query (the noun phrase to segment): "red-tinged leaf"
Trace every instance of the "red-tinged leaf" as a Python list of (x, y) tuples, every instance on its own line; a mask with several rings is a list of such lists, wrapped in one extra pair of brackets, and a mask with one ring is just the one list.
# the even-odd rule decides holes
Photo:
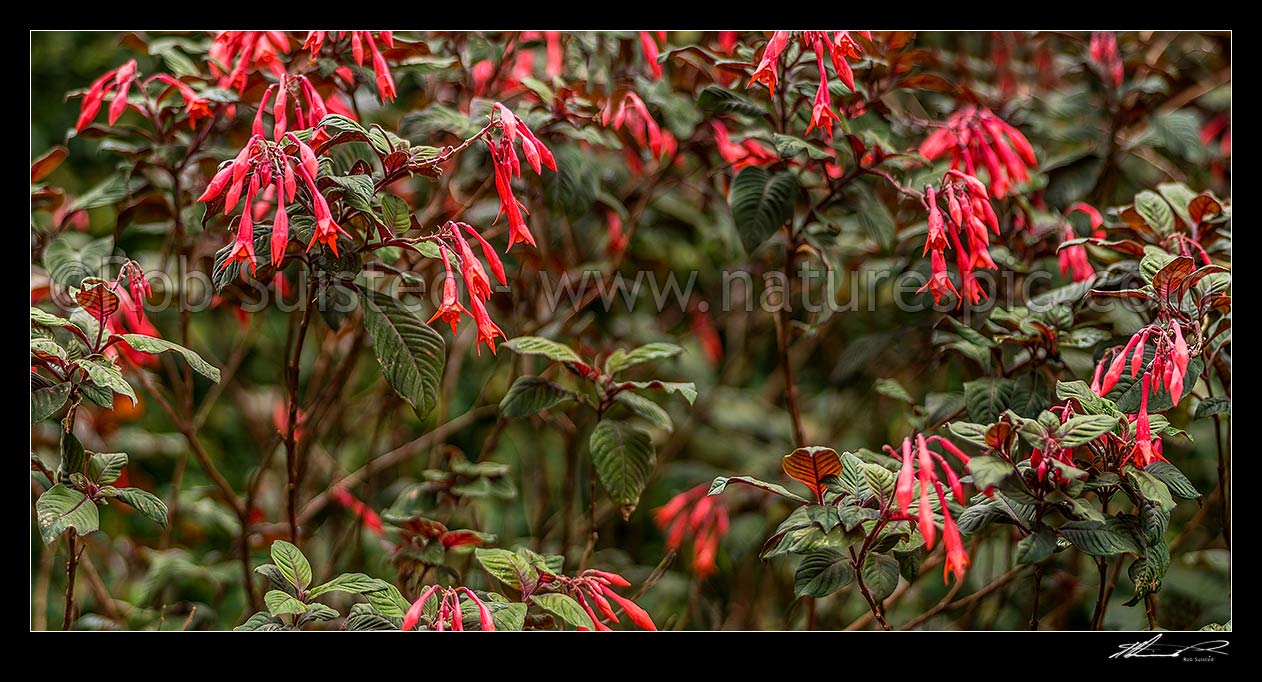
[(1146, 299), (1152, 298), (1145, 290), (1134, 289), (1112, 291), (1106, 290), (1092, 290), (1089, 292), (1091, 296), (1125, 298)]
[(1190, 202), (1188, 208), (1188, 212), (1193, 221), (1198, 224), (1209, 218), (1217, 217), (1222, 214), (1222, 205), (1212, 196), (1207, 192), (1199, 195)]
[(1160, 300), (1166, 300), (1173, 294), (1180, 292), (1183, 283), (1196, 269), (1195, 261), (1191, 257), (1179, 256), (1168, 263), (1154, 275), (1152, 284)]
[(83, 309), (100, 324), (104, 325), (111, 316), (118, 311), (120, 305), (118, 297), (114, 292), (110, 291), (107, 284), (99, 279), (92, 283), (85, 283), (85, 287), (76, 294), (75, 299)]
[(493, 539), (494, 536), (476, 531), (470, 530), (459, 530), (447, 532), (443, 534), (440, 539), (445, 549), (451, 549), (456, 547), (471, 546), (478, 546)]
[(49, 150), (46, 154), (32, 163), (31, 168), (31, 182), (36, 183), (41, 181), (54, 171), (64, 161), (68, 154), (68, 150), (63, 146), (58, 145)]
[(1226, 273), (1231, 271), (1223, 266), (1210, 264), (1202, 267), (1196, 270), (1181, 281), (1176, 292), (1179, 298), (1180, 298), (1205, 277), (1211, 274), (1218, 273)]
[(1145, 252), (1142, 244), (1132, 240), (1106, 240), (1090, 237), (1083, 237), (1065, 241), (1061, 243), (1057, 250), (1059, 251), (1069, 247), (1084, 244), (1089, 244), (1109, 249), (1130, 255), (1139, 256), (1143, 256)]
[(797, 449), (783, 458), (782, 467), (788, 476), (806, 485), (815, 495), (817, 499), (821, 498), (823, 487), (822, 479), (827, 476), (840, 476), (842, 469), (841, 460), (835, 450), (823, 447), (808, 447)]

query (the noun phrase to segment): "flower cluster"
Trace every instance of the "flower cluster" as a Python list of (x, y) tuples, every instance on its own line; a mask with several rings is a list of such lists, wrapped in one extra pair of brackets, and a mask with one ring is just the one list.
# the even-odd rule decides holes
[[(1072, 273), (1074, 281), (1079, 282), (1091, 279), (1095, 273), (1094, 267), (1090, 264), (1085, 246), (1081, 244), (1073, 244), (1068, 246), (1062, 246), (1058, 252), (1059, 268), (1062, 276), (1068, 276)], [(1072, 212), (1081, 212), (1088, 216), (1093, 233), (1092, 237), (1101, 239), (1105, 236), (1102, 229), (1103, 219), (1099, 211), (1087, 204), (1079, 202), (1069, 207), (1063, 218), (1067, 218)], [(1068, 220), (1064, 220), (1062, 227), (1062, 243), (1077, 239), (1077, 235)]]
[(686, 537), (693, 537), (693, 553), (690, 565), (694, 573), (702, 579), (717, 572), (716, 557), (719, 544), (728, 531), (729, 521), (727, 510), (715, 498), (708, 495), (709, 485), (702, 484), (675, 496), (666, 504), (653, 510), (653, 515), (657, 525), (667, 533), (666, 548), (672, 551), (679, 551)]
[[(928, 209), (928, 231), (923, 253), (931, 253), (931, 277), (918, 292), (928, 290), (933, 296), (936, 304), (947, 294), (958, 296), (957, 308), (966, 300), (975, 305), (988, 297), (973, 273), (976, 269), (993, 269), (997, 267), (989, 253), (989, 232), (999, 235), (999, 222), (987, 195), (985, 187), (977, 178), (949, 169), (937, 191), (931, 185), (925, 188), (925, 203)], [(962, 291), (957, 291), (948, 274), (945, 253), (948, 248), (954, 248), (956, 264), (960, 274)], [(945, 197), (948, 211), (943, 212), (938, 201)]]
[[(602, 113), (601, 125), (616, 130), (626, 129), (640, 148), (647, 147), (655, 158), (661, 158), (664, 150), (672, 155), (677, 147), (677, 142), (670, 132), (662, 129), (652, 116), (643, 100), (634, 91), (628, 91), (620, 98), (610, 99)], [(629, 157), (632, 162), (638, 166), (639, 158)], [(614, 101), (618, 103), (615, 108)]]
[(1029, 169), (1037, 167), (1038, 162), (1032, 146), (1020, 131), (1004, 121), (988, 109), (969, 105), (953, 114), (945, 125), (937, 129), (922, 142), (918, 152), (927, 159), (933, 160), (949, 150), (952, 155), (952, 169), (964, 171), (977, 178), (979, 167), (985, 168), (988, 176), (990, 193), (996, 199), (1005, 197), (1014, 183), (1029, 181)]
[(1116, 88), (1122, 85), (1124, 78), (1124, 68), (1115, 34), (1110, 31), (1095, 31), (1091, 36), (1089, 46), (1091, 58), (1100, 69), (1105, 78)]
[(76, 126), (76, 131), (81, 132), (93, 121), (98, 113), (106, 96), (113, 92), (113, 97), (108, 113), (108, 123), (113, 126), (128, 106), (128, 92), (137, 78), (137, 61), (132, 59), (116, 69), (108, 71), (93, 82), (84, 96)]
[(514, 142), (520, 142), (524, 156), (535, 173), (541, 175), (543, 166), (556, 172), (556, 163), (552, 153), (529, 129), (521, 118), (517, 116), (502, 104), (497, 102), (493, 107), (502, 133), (497, 144), (486, 138), (494, 168), (496, 188), (500, 199), (500, 207), (495, 220), (501, 215), (507, 215), (510, 229), (508, 249), (520, 241), (535, 247), (535, 241), (522, 215), (524, 208), (514, 195), (511, 186), (511, 179), (521, 177), (521, 165), (514, 146)]
[(1148, 399), (1155, 381), (1168, 392), (1174, 405), (1180, 402), (1183, 394), (1191, 352), (1178, 322), (1172, 322), (1168, 329), (1158, 324), (1149, 325), (1137, 331), (1119, 352), (1116, 347), (1102, 357), (1095, 371), (1091, 388), (1097, 395), (1104, 396), (1116, 386), (1123, 373), (1128, 370), (1131, 378), (1136, 379), (1144, 368), (1147, 345), (1152, 344), (1153, 357), (1141, 380), (1141, 403), (1138, 413), (1129, 417), (1136, 424), (1136, 444), (1131, 457), (1137, 466), (1144, 467), (1161, 458), (1161, 439), (1152, 437), (1147, 410)]
[(610, 627), (601, 621), (601, 616), (613, 623), (621, 622), (608, 600), (612, 600), (620, 606), (628, 618), (641, 629), (656, 631), (656, 627), (648, 613), (633, 601), (616, 593), (613, 587), (629, 587), (630, 583), (623, 577), (615, 573), (593, 569), (586, 569), (577, 577), (544, 574), (542, 577), (545, 584), (555, 582), (561, 591), (577, 601), (590, 618), (597, 631), (610, 631)]
[[(147, 317), (144, 311), (144, 300), (152, 295), (150, 284), (139, 264), (129, 259), (122, 267), (115, 282), (109, 286), (117, 295), (120, 314), (109, 316), (105, 326), (110, 333), (117, 334), (135, 333), (153, 337), (161, 337), (160, 333)], [(153, 367), (159, 365), (157, 356), (136, 351), (126, 344), (118, 344), (122, 354), (136, 365)], [(127, 282), (125, 289), (121, 284)]]
[(936, 529), (928, 491), (932, 488), (936, 493), (943, 519), (943, 536), (946, 547), (946, 560), (944, 566), (944, 581), (948, 573), (954, 573), (957, 581), (962, 580), (969, 563), (969, 558), (963, 546), (961, 535), (949, 511), (943, 486), (938, 475), (939, 469), (944, 473), (956, 501), (961, 502), (965, 500), (960, 479), (941, 454), (929, 449), (929, 443), (938, 444), (966, 465), (970, 458), (947, 439), (935, 435), (927, 438), (921, 434), (916, 434), (914, 440), (909, 437), (902, 442), (901, 454), (888, 445), (883, 447), (888, 453), (902, 461), (896, 484), (895, 497), (901, 513), (910, 517), (910, 506), (915, 500), (917, 508), (918, 529), (928, 548), (932, 549), (936, 539)]
[[(847, 60), (860, 57), (860, 48), (848, 31), (835, 31), (831, 38), (826, 31), (801, 31), (800, 36), (803, 45), (814, 50), (819, 76), (819, 83), (812, 109), (810, 123), (806, 132), (818, 127), (831, 139), (833, 122), (841, 120), (832, 108), (829, 87), (829, 79), (825, 65), (825, 55), (827, 55), (837, 77), (853, 92), (855, 88), (853, 73)], [(773, 95), (778, 80), (778, 64), (781, 53), (787, 48), (792, 33), (788, 31), (776, 31), (769, 41), (749, 83), (763, 82)], [(857, 32), (870, 41), (872, 35), (867, 31)]]
[(267, 70), (279, 77), (285, 73), (285, 65), (279, 57), (290, 50), (290, 39), (283, 31), (225, 31), (217, 34), (213, 40), (209, 52), (209, 64), (212, 75), (216, 77), (220, 87), (244, 93), (248, 83), (249, 76), (252, 71)]
[(376, 84), (380, 97), (385, 101), (392, 101), (396, 99), (397, 93), (389, 67), (375, 41), (379, 40), (386, 50), (394, 47), (393, 31), (378, 31), (376, 40), (371, 31), (309, 31), (302, 48), (308, 50), (313, 61), (321, 50), (326, 40), (330, 38), (335, 41), (342, 40), (349, 32), (352, 55), (358, 66), (363, 66), (365, 57), (365, 46), (371, 56)]
[(254, 122), (254, 134), (263, 134), (263, 115), (271, 103), (273, 120), (273, 138), (278, 140), (287, 132), (289, 104), (292, 103), (295, 115), (296, 129), (301, 130), (316, 127), (329, 112), (326, 103), (306, 76), (282, 74), (279, 81), (268, 86), (259, 105)]
[[(477, 241), (488, 266), (499, 282), (506, 285), (506, 275), (501, 261), (491, 245), (471, 226), (465, 223), (448, 221), (439, 234), (439, 248), (444, 263), (445, 273), (443, 296), (439, 307), (428, 322), (430, 323), (439, 318), (451, 325), (454, 335), (462, 315), (468, 315), (473, 318), (478, 330), (478, 353), (483, 342), (495, 353), (495, 337), (507, 338), (491, 319), (484, 304), (491, 294), (490, 281), (486, 271), (461, 232), (465, 231)], [(451, 262), (453, 250), (459, 261), (463, 281), (468, 292), (472, 312), (461, 304)]]
[(428, 620), (426, 629), (438, 631), (450, 630), (455, 631), (464, 631), (461, 597), (476, 607), (479, 616), (480, 630), (485, 631), (494, 631), (495, 627), (490, 609), (486, 605), (474, 592), (466, 587), (443, 587), (432, 585), (425, 589), (405, 614), (402, 625), (402, 630), (409, 631), (416, 629), (424, 615), (424, 607), (431, 598), (437, 596), (439, 605), (435, 614)]
[(197, 121), (202, 118), (209, 118), (213, 116), (209, 100), (201, 96), (189, 85), (165, 73), (160, 73), (146, 81), (146, 85), (155, 80), (165, 83), (170, 86), (159, 95), (158, 100), (159, 102), (172, 92), (178, 92), (184, 101), (190, 128), (196, 128)]
[(753, 138), (747, 138), (738, 144), (733, 142), (725, 125), (716, 120), (711, 122), (717, 148), (720, 155), (725, 161), (733, 165), (733, 171), (738, 172), (742, 169), (749, 166), (762, 166), (779, 161), (779, 155), (773, 150)]

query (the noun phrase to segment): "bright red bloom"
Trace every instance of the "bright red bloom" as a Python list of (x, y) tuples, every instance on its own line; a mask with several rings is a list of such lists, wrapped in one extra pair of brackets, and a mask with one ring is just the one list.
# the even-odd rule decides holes
[(932, 269), (930, 277), (926, 284), (917, 290), (917, 294), (928, 289), (933, 296), (936, 304), (941, 302), (941, 298), (948, 294), (958, 296), (959, 294), (949, 277), (946, 267), (945, 259), (941, 251), (933, 251), (931, 258)]
[(639, 38), (646, 62), (648, 63), (650, 71), (655, 78), (661, 78), (663, 74), (663, 69), (658, 60), (660, 49), (652, 34), (647, 31), (639, 31)]
[[(180, 93), (185, 103), (185, 107), (189, 120), (190, 128), (195, 128), (198, 120), (202, 118), (209, 118), (213, 116), (208, 100), (197, 94), (191, 86), (165, 73), (159, 73), (152, 79), (166, 83)], [(158, 97), (159, 102), (171, 90), (170, 88)]]
[[(290, 48), (289, 39), (283, 31), (225, 31), (216, 35), (210, 47), (208, 63), (212, 74), (216, 76), (220, 87), (244, 93), (252, 67), (269, 71), (278, 77), (286, 72), (284, 63), (276, 56), (288, 52)], [(230, 67), (226, 73), (221, 70), (220, 65)]]
[(766, 45), (761, 59), (747, 87), (751, 86), (756, 82), (762, 82), (766, 84), (770, 93), (773, 97), (777, 80), (778, 60), (781, 54), (788, 44), (789, 32), (785, 31), (776, 31)]
[(987, 109), (970, 105), (961, 109), (951, 116), (946, 124), (938, 128), (923, 141), (919, 149), (922, 156), (931, 160), (951, 149), (952, 155), (952, 170), (963, 169), (970, 176), (976, 176), (979, 163), (986, 168), (989, 179), (991, 197), (1001, 198), (1007, 195), (1012, 183), (1028, 181), (1030, 169), (1037, 167), (1038, 163), (1033, 148), (1023, 134)]
[(748, 138), (739, 144), (733, 143), (725, 125), (717, 120), (711, 122), (717, 149), (721, 157), (727, 162), (733, 165), (733, 170), (737, 172), (746, 166), (762, 166), (779, 161), (779, 154), (752, 138)]
[(824, 45), (827, 41), (819, 40), (815, 46), (816, 56), (821, 78), (814, 101), (811, 120), (806, 131), (808, 133), (816, 127), (821, 128), (827, 137), (831, 138), (833, 121), (840, 121), (840, 117), (832, 111), (827, 79), (825, 75), (824, 56)]
[(951, 442), (939, 436), (926, 437), (917, 433), (914, 438), (904, 438), (900, 453), (888, 445), (884, 446), (885, 451), (902, 462), (895, 484), (895, 500), (904, 520), (910, 520), (910, 508), (914, 501), (917, 507), (917, 529), (930, 550), (936, 542), (937, 530), (930, 502), (930, 491), (936, 491), (943, 522), (943, 536), (947, 550), (947, 558), (944, 582), (948, 573), (954, 572), (958, 581), (962, 579), (969, 562), (957, 527), (951, 516), (943, 486), (940, 480), (939, 470), (945, 475), (956, 501), (960, 503), (964, 498), (961, 480), (942, 455), (930, 449), (929, 444), (937, 444), (966, 464), (970, 459)]
[(465, 587), (441, 587), (437, 585), (431, 585), (425, 589), (404, 615), (402, 630), (411, 631), (419, 625), (424, 615), (424, 607), (431, 598), (438, 595), (439, 604), (436, 613), (428, 622), (427, 629), (437, 631), (451, 630), (456, 631), (464, 631), (461, 597), (474, 605), (478, 613), (481, 631), (494, 631), (495, 627), (491, 611), (481, 599), (471, 590)]
[[(496, 352), (495, 337), (507, 338), (504, 334), (491, 319), (482, 301), (475, 296), (470, 299), (473, 317), (477, 326), (478, 334), (478, 343), (487, 345), (494, 355)], [(480, 344), (477, 349), (480, 356)]]
[[(626, 587), (631, 584), (618, 574), (592, 569), (583, 571), (577, 578), (560, 575), (549, 577), (557, 584), (560, 591), (575, 599), (590, 618), (596, 631), (608, 631), (612, 629), (602, 622), (602, 618), (615, 623), (620, 621), (609, 602), (610, 598), (619, 605), (634, 624), (645, 630), (656, 630), (656, 626), (647, 612), (631, 600), (617, 594), (611, 587)], [(594, 610), (592, 604), (597, 606)]]
[(1092, 34), (1089, 46), (1091, 57), (1100, 69), (1102, 73), (1115, 88), (1121, 87), (1124, 79), (1124, 66), (1122, 61), (1115, 34), (1110, 31), (1097, 31)]
[(437, 319), (441, 318), (451, 326), (453, 335), (457, 333), (460, 319), (462, 314), (469, 314), (468, 310), (459, 302), (456, 280), (451, 267), (447, 246), (440, 246), (440, 252), (442, 256), (445, 269), (444, 290), (441, 305), (427, 323), (431, 324)]
[(117, 69), (107, 72), (93, 82), (84, 96), (79, 117), (76, 124), (76, 131), (80, 132), (89, 125), (98, 113), (106, 95), (114, 93), (107, 117), (109, 125), (114, 125), (127, 106), (127, 96), (131, 86), (137, 77), (137, 62), (133, 58)]
[[(620, 100), (612, 119), (612, 129), (617, 130), (623, 129), (624, 125), (640, 147), (648, 147), (655, 158), (661, 158), (664, 147), (663, 131), (653, 118), (643, 100), (634, 91), (627, 91)], [(612, 100), (602, 114), (602, 125), (608, 125), (612, 104)]]
[(685, 538), (690, 537), (694, 539), (691, 568), (698, 577), (704, 578), (716, 572), (717, 550), (723, 536), (727, 533), (729, 522), (727, 511), (714, 497), (708, 496), (708, 486), (703, 484), (678, 494), (665, 505), (652, 511), (657, 525), (667, 532), (666, 548), (673, 551), (681, 549)]
[(379, 536), (384, 536), (384, 526), (380, 517), (374, 510), (358, 499), (345, 488), (341, 486), (335, 486), (330, 492), (333, 499), (340, 505), (351, 511), (370, 531)]

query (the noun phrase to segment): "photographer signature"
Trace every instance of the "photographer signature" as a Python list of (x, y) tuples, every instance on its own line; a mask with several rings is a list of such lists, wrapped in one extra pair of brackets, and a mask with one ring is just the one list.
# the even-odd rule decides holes
[(1163, 635), (1159, 634), (1146, 641), (1126, 644), (1121, 645), (1119, 651), (1111, 655), (1109, 659), (1124, 658), (1177, 658), (1189, 654), (1228, 654), (1224, 650), (1230, 642), (1226, 640), (1211, 640), (1192, 645), (1182, 645), (1162, 644), (1158, 643)]

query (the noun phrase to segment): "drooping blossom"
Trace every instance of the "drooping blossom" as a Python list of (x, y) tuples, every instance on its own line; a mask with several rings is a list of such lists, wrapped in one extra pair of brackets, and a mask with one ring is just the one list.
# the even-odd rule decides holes
[(661, 64), (658, 60), (660, 49), (658, 43), (659, 41), (664, 44), (666, 40), (666, 31), (656, 31), (656, 38), (652, 32), (646, 31), (640, 31), (639, 36), (641, 47), (643, 51), (645, 59), (654, 78), (661, 78), (663, 74), (663, 69)]
[[(1167, 328), (1157, 323), (1147, 326), (1137, 331), (1119, 353), (1116, 347), (1102, 355), (1091, 389), (1099, 396), (1105, 396), (1116, 386), (1123, 373), (1128, 370), (1131, 378), (1137, 378), (1142, 371), (1147, 376), (1151, 375), (1167, 390), (1175, 406), (1181, 401), (1186, 384), (1188, 364), (1192, 356), (1179, 322), (1171, 322)], [(1150, 342), (1153, 350), (1153, 356), (1150, 364), (1144, 362)], [(1107, 364), (1107, 370), (1101, 372)]]
[(647, 611), (630, 599), (617, 594), (614, 587), (629, 587), (630, 583), (617, 573), (593, 569), (586, 569), (576, 577), (560, 575), (541, 575), (543, 584), (555, 584), (557, 590), (573, 598), (588, 615), (597, 631), (608, 631), (612, 629), (601, 620), (616, 623), (621, 622), (610, 600), (618, 605), (632, 622), (641, 629), (656, 631), (656, 627)]
[[(837, 31), (830, 37), (826, 31), (802, 31), (799, 36), (803, 46), (816, 52), (819, 83), (811, 119), (811, 128), (822, 127), (831, 138), (831, 120), (840, 120), (832, 111), (828, 95), (829, 76), (825, 67), (824, 55), (827, 54), (837, 77), (853, 92), (855, 88), (853, 72), (848, 60), (858, 58), (863, 52), (848, 31)], [(773, 96), (778, 79), (778, 60), (788, 45), (792, 33), (787, 31), (778, 31), (773, 33), (766, 46), (747, 87), (751, 86), (756, 82), (764, 83), (768, 88), (769, 94)], [(859, 31), (866, 39), (871, 40), (870, 31)]]
[(440, 253), (444, 264), (445, 274), (443, 294), (440, 306), (427, 322), (429, 324), (440, 318), (451, 326), (453, 335), (457, 333), (458, 327), (462, 314), (466, 315), (470, 314), (466, 308), (459, 301), (457, 282), (452, 270), (449, 251), (444, 243), (440, 248)]
[(779, 155), (772, 149), (752, 138), (747, 138), (739, 144), (732, 142), (726, 125), (715, 119), (711, 124), (714, 134), (717, 149), (721, 157), (727, 162), (733, 165), (733, 171), (738, 172), (742, 169), (749, 166), (761, 166), (770, 164), (779, 160)]
[(84, 96), (76, 126), (76, 131), (81, 132), (94, 120), (99, 111), (106, 96), (114, 93), (108, 112), (107, 120), (110, 125), (114, 125), (127, 107), (127, 96), (132, 85), (137, 79), (137, 61), (132, 59), (116, 69), (107, 72), (93, 82)]
[(635, 92), (628, 90), (618, 101), (616, 112), (611, 99), (602, 113), (602, 125), (617, 130), (626, 129), (641, 148), (647, 146), (655, 158), (661, 158), (664, 147), (665, 133), (653, 118), (643, 100)]
[(375, 39), (372, 31), (309, 31), (301, 48), (308, 50), (313, 61), (319, 53), (327, 40), (342, 41), (349, 32), (352, 57), (358, 66), (363, 66), (366, 55), (371, 57), (376, 84), (379, 94), (383, 101), (394, 101), (397, 97), (397, 91), (388, 65), (377, 44), (378, 40), (387, 50), (394, 47), (393, 31), (378, 31)]
[(216, 77), (220, 87), (244, 93), (252, 71), (267, 70), (278, 78), (286, 72), (285, 63), (278, 57), (290, 51), (289, 37), (282, 31), (225, 31), (217, 34), (211, 44), (208, 62), (212, 75)]
[(952, 156), (952, 170), (962, 170), (972, 177), (978, 177), (978, 171), (984, 169), (987, 174), (991, 197), (1004, 198), (1015, 183), (1029, 181), (1029, 170), (1037, 167), (1038, 163), (1033, 147), (1019, 130), (1004, 121), (988, 109), (969, 105), (954, 113), (945, 124), (938, 128), (923, 141), (919, 149), (920, 155), (932, 160), (949, 151)]
[(384, 536), (385, 532), (382, 520), (376, 511), (357, 498), (344, 487), (339, 485), (331, 488), (330, 495), (334, 501), (351, 512), (369, 530), (378, 536)]
[[(1089, 261), (1085, 245), (1080, 244), (1059, 247), (1058, 258), (1060, 271), (1063, 276), (1068, 276), (1072, 273), (1074, 281), (1085, 281), (1091, 279), (1096, 272)], [(1104, 234), (1101, 228), (1104, 219), (1096, 209), (1082, 202), (1077, 202), (1066, 211), (1065, 217), (1074, 212), (1081, 212), (1088, 216), (1094, 238), (1103, 238)], [(1062, 226), (1062, 243), (1077, 239), (1077, 235), (1072, 225), (1066, 218)]]
[[(106, 327), (109, 332), (116, 334), (132, 333), (155, 337), (161, 337), (159, 331), (146, 316), (144, 309), (144, 302), (151, 294), (151, 287), (139, 264), (130, 260), (121, 267), (117, 280), (110, 287), (118, 297), (119, 308), (118, 313), (107, 318)], [(136, 351), (127, 344), (119, 344), (107, 350), (107, 355), (111, 353), (116, 346), (120, 352), (136, 365), (153, 368), (159, 364), (157, 355)]]
[[(926, 185), (925, 202), (928, 213), (928, 230), (923, 252), (931, 255), (931, 275), (920, 291), (928, 290), (933, 296), (936, 304), (946, 295), (958, 296), (957, 308), (966, 301), (974, 305), (988, 297), (974, 273), (977, 269), (992, 269), (997, 268), (989, 253), (989, 233), (999, 234), (999, 223), (984, 186), (975, 178), (954, 170), (949, 170), (938, 188)], [(948, 249), (953, 249), (963, 291), (957, 291), (949, 276), (945, 254)], [(942, 211), (941, 200), (946, 199), (946, 211)]]
[(170, 87), (157, 97), (160, 102), (169, 92), (179, 92), (185, 103), (185, 109), (188, 117), (190, 128), (196, 128), (197, 121), (202, 118), (209, 118), (213, 116), (210, 106), (209, 100), (202, 97), (189, 85), (163, 72), (152, 77), (150, 81), (156, 80), (165, 83)]
[(1092, 33), (1090, 40), (1089, 47), (1091, 58), (1098, 67), (1105, 78), (1116, 88), (1122, 85), (1124, 78), (1124, 68), (1117, 42), (1116, 35), (1110, 31), (1097, 31)]
[(664, 505), (652, 511), (657, 526), (666, 532), (666, 548), (672, 551), (679, 551), (687, 538), (693, 539), (693, 550), (690, 567), (698, 577), (704, 578), (717, 572), (716, 558), (720, 541), (728, 532), (729, 520), (727, 511), (717, 499), (708, 495), (709, 486), (704, 484), (678, 494)]
[[(441, 587), (437, 585), (431, 585), (425, 589), (404, 615), (402, 626), (403, 631), (413, 631), (425, 619), (426, 629), (436, 631), (464, 631), (463, 616), (461, 605), (462, 599), (474, 605), (478, 613), (479, 626), (482, 631), (494, 631), (495, 627), (491, 611), (484, 601), (471, 590), (466, 587)], [(425, 605), (435, 596), (438, 606), (433, 616), (426, 618), (425, 613)]]
[(962, 580), (969, 563), (969, 558), (963, 546), (959, 531), (950, 514), (943, 486), (940, 480), (940, 473), (944, 475), (956, 501), (962, 504), (965, 499), (960, 479), (942, 455), (930, 449), (929, 444), (938, 445), (967, 465), (969, 457), (950, 441), (940, 436), (925, 436), (917, 433), (914, 438), (905, 438), (899, 451), (886, 444), (884, 450), (902, 463), (896, 479), (895, 500), (902, 515), (911, 519), (911, 504), (916, 503), (917, 527), (928, 548), (932, 549), (936, 541), (937, 530), (930, 503), (930, 490), (936, 492), (943, 521), (943, 536), (946, 546), (947, 558), (944, 568), (944, 579), (953, 572), (957, 581)]

